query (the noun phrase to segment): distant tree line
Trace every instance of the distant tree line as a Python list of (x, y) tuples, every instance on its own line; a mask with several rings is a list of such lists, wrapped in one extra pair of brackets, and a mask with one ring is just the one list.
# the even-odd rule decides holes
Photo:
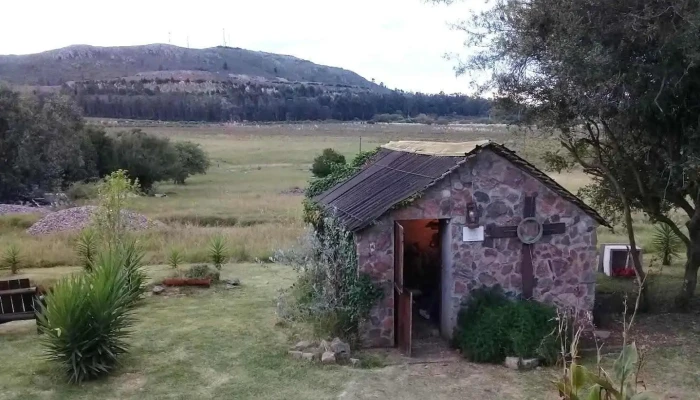
[(71, 99), (61, 95), (37, 96), (24, 96), (0, 86), (0, 201), (17, 201), (41, 196), (46, 192), (66, 189), (71, 183), (98, 179), (118, 169), (126, 169), (131, 178), (138, 178), (144, 189), (149, 189), (155, 182), (169, 180), (183, 184), (186, 178), (193, 174), (205, 173), (210, 161), (205, 152), (194, 143), (186, 142), (171, 143), (168, 139), (150, 135), (138, 130), (108, 134), (103, 129), (85, 124), (79, 108)]
[(240, 82), (180, 81), (169, 79), (144, 80), (138, 81), (117, 80), (113, 81), (85, 81), (63, 86), (63, 92), (74, 97), (86, 116), (116, 118), (181, 121), (249, 121), (348, 120), (370, 120), (376, 115), (384, 114), (401, 115), (408, 118), (423, 114), (436, 116), (467, 117), (488, 117), (491, 105), (486, 99), (458, 94), (428, 94), (391, 91), (380, 93), (358, 88), (312, 84), (292, 84)]

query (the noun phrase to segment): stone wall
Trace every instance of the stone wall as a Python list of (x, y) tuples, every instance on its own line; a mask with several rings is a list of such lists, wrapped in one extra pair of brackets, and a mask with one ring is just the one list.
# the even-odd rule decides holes
[(483, 242), (462, 242), (462, 236), (467, 201), (472, 200), (478, 204), (481, 225), (515, 226), (522, 220), (524, 197), (537, 193), (536, 218), (543, 223), (563, 222), (567, 226), (565, 234), (546, 236), (532, 246), (533, 271), (535, 276), (534, 296), (536, 300), (581, 310), (592, 310), (595, 286), (596, 238), (596, 222), (581, 210), (506, 160), (485, 149), (471, 159), (451, 175), (428, 190), (408, 207), (392, 211), (356, 235), (360, 271), (369, 274), (375, 282), (384, 288), (385, 297), (373, 310), (369, 320), (363, 328), (365, 345), (377, 347), (393, 346), (394, 342), (393, 253), (393, 231), (394, 221), (418, 219), (450, 218), (451, 248), (452, 260), (443, 265), (447, 273), (443, 285), (448, 292), (443, 298), (452, 299), (444, 307), (449, 320), (443, 323), (443, 335), (451, 335), (460, 305), (470, 291), (483, 285), (490, 286), (499, 285), (515, 297), (522, 293), (522, 284), (520, 270), (522, 245), (518, 238), (487, 239)]

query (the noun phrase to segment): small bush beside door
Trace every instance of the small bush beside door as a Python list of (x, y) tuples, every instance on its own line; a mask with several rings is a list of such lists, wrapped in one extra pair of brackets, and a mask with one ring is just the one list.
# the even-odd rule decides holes
[(558, 352), (558, 342), (555, 333), (557, 327), (556, 318), (556, 311), (553, 307), (532, 301), (508, 299), (499, 287), (478, 289), (472, 292), (469, 299), (460, 310), (454, 336), (454, 344), (466, 358), (474, 362), (497, 363), (503, 362), (507, 356), (516, 356), (522, 358), (537, 358), (548, 364), (556, 363)]

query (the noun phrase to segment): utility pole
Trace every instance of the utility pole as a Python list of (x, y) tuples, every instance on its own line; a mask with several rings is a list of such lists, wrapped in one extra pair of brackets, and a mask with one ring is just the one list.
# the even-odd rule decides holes
[(168, 44), (172, 44), (171, 39), (171, 33), (169, 30), (168, 35)]
[(226, 37), (225, 28), (222, 29), (223, 41), (223, 46), (225, 47), (227, 46)]
[(186, 44), (188, 49), (190, 48), (189, 37), (189, 35), (187, 35), (186, 40)]

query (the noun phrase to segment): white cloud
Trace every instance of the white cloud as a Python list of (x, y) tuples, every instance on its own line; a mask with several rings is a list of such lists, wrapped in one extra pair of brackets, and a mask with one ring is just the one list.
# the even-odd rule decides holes
[(105, 46), (168, 43), (169, 36), (172, 44), (187, 46), (202, 48), (222, 44), (225, 28), (228, 45), (251, 49), (292, 55), (318, 63), (345, 68), (393, 88), (429, 92), (469, 92), (469, 77), (454, 77), (453, 62), (444, 59), (443, 54), (463, 51), (464, 34), (449, 30), (448, 23), (467, 16), (471, 7), (483, 7), (483, 1), (459, 3), (449, 7), (427, 4), (420, 0), (238, 0), (226, 1), (204, 0), (191, 1), (129, 0), (107, 3), (90, 0), (43, 0), (39, 1), (10, 1), (2, 5), (3, 22), (0, 26), (0, 54), (28, 54), (75, 44), (85, 44)]

